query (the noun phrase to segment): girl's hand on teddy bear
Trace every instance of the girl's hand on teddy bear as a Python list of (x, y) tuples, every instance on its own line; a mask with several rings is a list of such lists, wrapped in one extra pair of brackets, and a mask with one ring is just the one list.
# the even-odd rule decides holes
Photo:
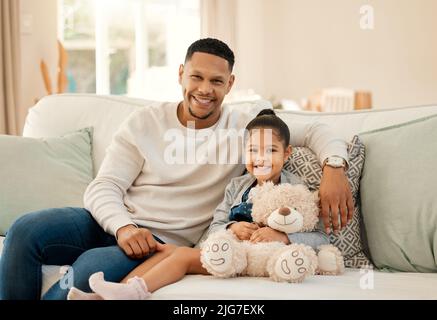
[(254, 232), (259, 228), (257, 224), (241, 221), (240, 222), (236, 222), (230, 225), (229, 229), (236, 235), (239, 240), (249, 240)]
[(250, 238), (250, 242), (254, 243), (261, 242), (268, 242), (277, 241), (282, 242), (286, 244), (290, 244), (289, 238), (288, 238), (287, 234), (284, 233), (273, 229), (269, 227), (263, 227), (253, 232), (252, 236)]

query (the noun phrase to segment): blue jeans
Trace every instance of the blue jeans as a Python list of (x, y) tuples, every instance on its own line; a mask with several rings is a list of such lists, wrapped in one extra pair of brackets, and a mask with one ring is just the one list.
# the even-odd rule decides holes
[(144, 261), (148, 256), (141, 260), (132, 259), (125, 255), (118, 245), (114, 236), (107, 234), (93, 218), (87, 210), (82, 208), (63, 208), (43, 210), (31, 213), (17, 219), (8, 232), (5, 239), (3, 252), (0, 258), (0, 299), (17, 300), (40, 299), (42, 283), (42, 265), (71, 265), (72, 269), (63, 278), (50, 288), (43, 298), (49, 300), (65, 300), (69, 290), (68, 282), (85, 292), (91, 292), (88, 283), (89, 275), (99, 271), (103, 271), (107, 280), (117, 282), (121, 281), (128, 273)]

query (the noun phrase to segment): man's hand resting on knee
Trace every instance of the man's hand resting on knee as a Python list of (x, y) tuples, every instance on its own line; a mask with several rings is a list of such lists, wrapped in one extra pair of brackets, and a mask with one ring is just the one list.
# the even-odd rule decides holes
[(142, 228), (138, 228), (133, 225), (127, 225), (117, 230), (117, 242), (127, 256), (138, 259), (142, 258), (151, 253), (155, 252), (157, 243), (152, 234), (148, 229)]

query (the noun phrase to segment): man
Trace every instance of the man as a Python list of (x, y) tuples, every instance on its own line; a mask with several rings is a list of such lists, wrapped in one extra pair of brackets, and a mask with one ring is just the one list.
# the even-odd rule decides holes
[[(160, 103), (134, 112), (121, 126), (115, 135), (96, 178), (88, 187), (84, 196), (85, 208), (69, 208), (44, 210), (26, 215), (17, 220), (7, 234), (0, 263), (0, 299), (39, 299), (42, 285), (41, 265), (71, 265), (73, 269), (65, 276), (74, 279), (74, 286), (85, 291), (90, 291), (88, 284), (89, 275), (102, 270), (109, 281), (119, 281), (155, 251), (157, 242), (188, 246), (196, 245), (211, 221), (215, 208), (222, 199), (225, 186), (233, 177), (243, 174), (244, 164), (173, 163), (166, 158), (169, 144), (164, 138), (170, 130), (180, 129), (187, 144), (193, 145), (195, 151), (211, 144), (209, 139), (198, 139), (187, 134), (186, 128), (194, 123), (195, 132), (204, 133), (206, 129), (216, 132), (236, 128), (243, 128), (260, 110), (233, 109), (222, 105), (225, 95), (229, 93), (234, 83), (233, 67), (234, 55), (227, 45), (217, 39), (202, 39), (192, 44), (188, 50), (184, 65), (180, 65), (179, 80), (183, 93), (183, 101), (179, 103)], [(296, 123), (291, 126), (293, 146), (306, 145), (313, 149), (325, 165), (320, 191), (323, 219), (327, 228), (329, 227), (329, 212), (331, 209), (334, 231), (338, 230), (338, 214), (340, 210), (342, 227), (351, 219), (353, 212), (352, 197), (343, 168), (347, 159), (346, 144), (333, 136), (324, 124), (304, 125)], [(65, 284), (65, 279), (61, 279), (44, 295), (43, 299), (65, 299), (69, 289)], [(220, 151), (228, 147), (221, 142), (215, 145)]]

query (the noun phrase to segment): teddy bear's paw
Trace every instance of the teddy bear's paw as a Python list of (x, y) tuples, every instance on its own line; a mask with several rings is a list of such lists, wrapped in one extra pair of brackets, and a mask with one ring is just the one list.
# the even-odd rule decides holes
[(282, 251), (276, 259), (271, 272), (271, 277), (276, 281), (283, 281), (295, 283), (297, 282), (301, 282), (309, 275), (313, 275), (317, 264), (317, 259), (313, 250), (309, 247), (302, 245), (298, 245), (292, 244)]
[(221, 277), (226, 277), (233, 276), (234, 271), (234, 250), (233, 241), (229, 239), (225, 238), (217, 238), (212, 240), (207, 241), (203, 247), (201, 252), (202, 262), (203, 266), (213, 275)]
[(317, 274), (326, 275), (339, 275), (344, 273), (344, 261), (341, 253), (339, 249), (332, 245), (323, 245), (318, 248), (319, 252), (318, 253), (318, 267)]

